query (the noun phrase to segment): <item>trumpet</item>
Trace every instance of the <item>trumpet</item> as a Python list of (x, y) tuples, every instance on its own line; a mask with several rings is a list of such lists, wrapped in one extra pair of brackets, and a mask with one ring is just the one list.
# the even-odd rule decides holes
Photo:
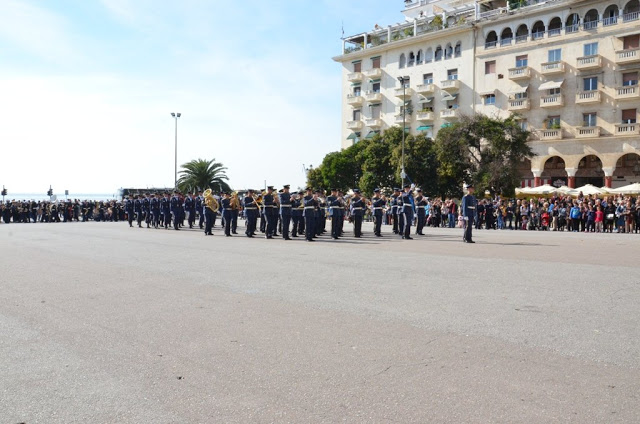
[(261, 211), (261, 209), (262, 195), (258, 195), (260, 196), (252, 196), (252, 198), (254, 201), (254, 203), (258, 209), (258, 211)]
[(238, 197), (238, 195), (236, 191), (234, 191), (233, 193), (232, 191), (230, 202), (231, 208), (234, 210), (239, 210), (240, 208), (240, 203)]

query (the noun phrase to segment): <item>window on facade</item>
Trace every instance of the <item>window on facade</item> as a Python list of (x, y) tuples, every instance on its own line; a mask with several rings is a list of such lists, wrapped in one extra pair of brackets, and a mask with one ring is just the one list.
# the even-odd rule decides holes
[(380, 61), (380, 57), (370, 59), (372, 60), (372, 67), (373, 69), (377, 69), (380, 68), (381, 63)]
[(447, 79), (450, 80), (457, 80), (458, 78), (458, 70), (456, 69), (452, 69), (447, 71)]
[(362, 68), (362, 63), (359, 61), (353, 63), (353, 72), (361, 72)]
[(423, 83), (426, 84), (432, 84), (433, 82), (433, 75), (432, 73), (428, 73), (423, 75)]
[(372, 91), (375, 93), (380, 93), (381, 88), (381, 84), (380, 81), (374, 81), (372, 84)]
[(514, 99), (526, 99), (528, 97), (527, 92), (529, 90), (525, 90), (524, 92), (515, 93), (514, 95)]
[(425, 63), (431, 63), (433, 59), (433, 51), (430, 47), (426, 50), (425, 55)]
[(554, 49), (548, 51), (548, 62), (557, 62), (562, 60), (561, 55), (561, 49)]
[(457, 59), (457, 57), (461, 57), (461, 42), (457, 42), (455, 46), (454, 53), (454, 55)]
[(405, 68), (406, 64), (406, 58), (404, 53), (402, 53), (399, 58), (399, 68), (401, 69)]
[(518, 55), (520, 56), (516, 56), (516, 61), (515, 65), (517, 68), (524, 67), (528, 66), (528, 55)]
[(423, 63), (423, 55), (422, 50), (418, 50), (417, 54), (416, 55), (416, 64), (419, 65)]
[(584, 45), (584, 56), (588, 56), (597, 55), (598, 53), (598, 44), (599, 43), (595, 42), (593, 43), (589, 43)]
[(561, 88), (559, 87), (557, 88), (553, 88), (548, 90), (547, 94), (550, 96), (555, 95), (560, 95), (561, 93)]
[(635, 109), (628, 109), (626, 110), (622, 110), (622, 123), (630, 124), (632, 123), (636, 123), (637, 115), (637, 110)]
[(374, 104), (370, 106), (371, 110), (371, 115), (372, 119), (379, 119), (381, 114), (381, 104)]
[(583, 114), (583, 126), (586, 127), (595, 127), (597, 118), (596, 117), (596, 113), (587, 113)]
[(445, 58), (445, 59), (449, 59), (453, 57), (453, 49), (451, 45), (452, 44), (447, 44), (447, 45), (444, 52)]
[(560, 124), (561, 120), (559, 115), (555, 115), (557, 116), (549, 116), (547, 119), (546, 124), (546, 128), (549, 129), (556, 129), (560, 128)]
[(360, 96), (361, 94), (361, 86), (358, 85), (353, 87), (353, 96)]
[(527, 120), (520, 120), (519, 124), (521, 129), (524, 131), (526, 131), (528, 127), (528, 125)]
[(623, 73), (622, 77), (623, 79), (623, 86), (633, 86), (638, 84), (638, 71), (634, 72)]
[(359, 121), (361, 118), (361, 110), (359, 109), (354, 109), (352, 115), (353, 121)]
[(495, 105), (495, 99), (496, 101), (495, 94), (488, 94), (484, 96), (484, 104), (487, 105)]
[(626, 50), (632, 49), (636, 49), (640, 48), (640, 34), (634, 34), (636, 35), (625, 36), (623, 39), (623, 49)]
[(583, 90), (586, 91), (590, 91), (597, 90), (598, 88), (598, 80), (596, 76), (592, 76), (594, 77), (589, 77), (583, 78)]
[(408, 58), (407, 66), (410, 67), (414, 65), (415, 63), (415, 56), (413, 52), (410, 52)]
[(485, 75), (491, 74), (495, 74), (496, 70), (496, 61), (488, 61), (486, 62), (485, 63)]
[(434, 60), (437, 61), (443, 60), (442, 59), (443, 51), (441, 46), (437, 46), (435, 52), (435, 56)]

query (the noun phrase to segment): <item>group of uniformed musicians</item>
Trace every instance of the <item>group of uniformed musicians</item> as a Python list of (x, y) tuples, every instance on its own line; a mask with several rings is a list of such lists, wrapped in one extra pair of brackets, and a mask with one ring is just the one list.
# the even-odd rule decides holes
[[(212, 232), (218, 213), (221, 217), (225, 236), (230, 237), (237, 232), (238, 217), (243, 213), (246, 220), (246, 237), (255, 237), (258, 230), (268, 239), (273, 239), (280, 232), (283, 239), (289, 240), (293, 237), (303, 236), (309, 242), (326, 232), (327, 217), (331, 218), (330, 236), (336, 240), (343, 236), (343, 224), (346, 216), (353, 224), (353, 236), (359, 239), (362, 235), (362, 223), (366, 213), (370, 211), (376, 237), (382, 237), (382, 223), (386, 212), (390, 209), (394, 234), (399, 234), (403, 239), (411, 240), (411, 227), (415, 224), (415, 234), (422, 235), (426, 222), (426, 208), (428, 200), (419, 188), (414, 193), (411, 185), (407, 184), (401, 189), (395, 187), (389, 199), (376, 188), (371, 199), (364, 198), (359, 189), (353, 189), (353, 194), (347, 197), (341, 190), (331, 189), (329, 196), (323, 191), (310, 188), (293, 194), (287, 184), (277, 193), (271, 185), (262, 193), (249, 188), (241, 201), (236, 192), (223, 192), (219, 197), (209, 190), (183, 196), (176, 191), (171, 197), (167, 191), (162, 195), (130, 196), (125, 200), (124, 207), (130, 227), (136, 221), (139, 228), (145, 222), (148, 227), (181, 229), (186, 218), (189, 228), (193, 228), (197, 217), (199, 226), (209, 236)], [(476, 203), (465, 196), (463, 200), (463, 213), (473, 210)], [(470, 230), (466, 230), (464, 240), (471, 242)]]

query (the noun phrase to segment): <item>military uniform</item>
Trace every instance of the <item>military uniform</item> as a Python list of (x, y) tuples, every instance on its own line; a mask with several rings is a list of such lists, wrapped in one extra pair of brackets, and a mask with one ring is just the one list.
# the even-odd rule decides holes
[(172, 218), (173, 222), (173, 226), (175, 230), (180, 230), (180, 208), (181, 202), (177, 192), (170, 198), (170, 211)]
[(268, 192), (263, 196), (263, 200), (264, 214), (266, 222), (265, 227), (266, 238), (271, 239), (276, 232), (277, 218), (277, 212), (275, 208), (274, 196), (272, 192), (273, 187), (268, 187)]
[(360, 238), (362, 234), (361, 230), (363, 221), (365, 204), (363, 200), (359, 195), (359, 190), (355, 189), (354, 192), (357, 196), (352, 199), (350, 205), (350, 211), (353, 218), (354, 231), (354, 235), (356, 238)]
[(160, 211), (160, 200), (153, 195), (149, 201), (150, 206), (149, 204), (151, 215), (151, 222), (153, 227), (157, 229), (159, 227)]
[(403, 239), (413, 239), (410, 236), (410, 230), (411, 226), (414, 216), (414, 200), (411, 191), (405, 191), (410, 186), (406, 186), (404, 191), (401, 196), (398, 197), (399, 212), (402, 216), (402, 231)]
[(129, 222), (130, 227), (132, 227), (132, 223), (134, 218), (134, 204), (133, 199), (132, 201), (130, 197), (125, 200), (125, 211), (127, 214), (128, 224)]
[[(292, 207), (291, 194), (288, 192), (284, 192), (279, 194), (280, 206), (280, 217), (282, 225), (282, 235), (284, 240), (290, 240), (289, 234), (289, 230), (292, 213)], [(285, 185), (283, 189), (289, 189), (289, 185)]]
[[(472, 230), (477, 211), (476, 209), (477, 205), (476, 198), (470, 193), (463, 196), (461, 206), (461, 212), (463, 215), (465, 222), (465, 229), (463, 239), (464, 242), (473, 243), (472, 236)], [(466, 189), (472, 188), (474, 187), (470, 185), (466, 185)]]
[(258, 207), (252, 195), (248, 195), (243, 198), (243, 203), (246, 219), (246, 229), (245, 233), (247, 237), (253, 237), (255, 234), (258, 215)]
[(423, 229), (425, 225), (426, 221), (426, 211), (427, 199), (422, 194), (422, 190), (418, 190), (418, 194), (415, 199), (416, 215), (417, 220), (416, 225), (416, 234), (420, 235), (424, 235), (423, 233)]
[(381, 230), (384, 211), (383, 210), (385, 206), (386, 201), (380, 197), (375, 197), (379, 195), (380, 191), (381, 190), (377, 189), (373, 192), (377, 194), (372, 199), (372, 210), (374, 225), (374, 234), (378, 237), (382, 237)]
[[(220, 205), (221, 205), (223, 219), (224, 221), (224, 230), (225, 236), (230, 237), (231, 235), (231, 210), (232, 212), (231, 206), (231, 202), (230, 198), (224, 197), (221, 201)], [(227, 194), (229, 193), (224, 193)]]
[(315, 235), (315, 210), (318, 204), (314, 196), (309, 193), (303, 198), (304, 209), (303, 213), (305, 224), (305, 236), (307, 241), (314, 241), (313, 239)]
[(298, 234), (302, 234), (304, 231), (303, 220), (302, 222), (303, 216), (304, 206), (301, 197), (303, 193), (299, 192), (297, 197), (291, 200), (292, 208), (292, 228), (291, 237), (298, 237)]

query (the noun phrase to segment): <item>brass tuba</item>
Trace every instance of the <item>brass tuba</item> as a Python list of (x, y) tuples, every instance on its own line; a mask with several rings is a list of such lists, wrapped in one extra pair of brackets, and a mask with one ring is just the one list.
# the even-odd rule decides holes
[(208, 189), (203, 193), (205, 206), (211, 210), (212, 212), (217, 213), (219, 210), (219, 205), (217, 201), (213, 195), (211, 189)]

